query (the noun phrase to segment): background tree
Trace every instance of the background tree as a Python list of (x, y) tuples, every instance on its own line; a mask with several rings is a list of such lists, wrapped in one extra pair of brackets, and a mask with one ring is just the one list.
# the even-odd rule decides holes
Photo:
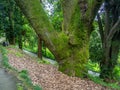
[(119, 19), (120, 13), (120, 1), (118, 0), (105, 0), (104, 6), (105, 10), (105, 16), (103, 20), (104, 20), (104, 23), (102, 23), (102, 21), (98, 13), (98, 15), (97, 15), (99, 27), (102, 43), (103, 57), (102, 57), (100, 62), (101, 74), (100, 76), (103, 78), (109, 78), (113, 79), (113, 72), (114, 68), (117, 63), (118, 56), (119, 52), (119, 50), (120, 44), (119, 46), (120, 34), (119, 32), (120, 28), (120, 17)]
[[(19, 35), (22, 35), (21, 31), (22, 33), (22, 26), (24, 23), (22, 16), (22, 14), (19, 9), (15, 4), (14, 0), (3, 0), (5, 1), (1, 1), (2, 7), (1, 11), (0, 9), (1, 13), (1, 26), (2, 24), (1, 28), (1, 32), (2, 30), (4, 34), (5, 33), (6, 38), (9, 42), (10, 44), (14, 44), (15, 45), (16, 40), (20, 42), (21, 42), (20, 44), (19, 42), (19, 47), (22, 49), (22, 40), (19, 40), (21, 38), (19, 37), (23, 38)], [(19, 39), (17, 39), (18, 37)]]
[[(6, 35), (7, 35), (7, 38), (10, 44), (13, 44), (14, 45), (15, 44), (15, 33), (14, 33), (14, 6), (15, 6), (15, 4), (13, 0), (6, 0), (6, 3), (7, 3), (7, 7), (5, 7), (7, 11), (7, 14), (8, 14), (9, 26), (8, 28), (6, 28), (6, 32), (7, 32), (7, 34)], [(8, 8), (8, 7), (10, 7)], [(7, 34), (8, 34), (8, 35)]]

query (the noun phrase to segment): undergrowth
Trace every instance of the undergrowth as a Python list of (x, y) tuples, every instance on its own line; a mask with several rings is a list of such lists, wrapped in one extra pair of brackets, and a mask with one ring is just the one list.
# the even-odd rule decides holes
[[(119, 81), (120, 83), (120, 76), (118, 80), (115, 80), (117, 81), (112, 83), (108, 82), (104, 82), (104, 80), (102, 80), (99, 76), (95, 76), (88, 74), (88, 76), (87, 74), (88, 78), (96, 83), (101, 85), (104, 86), (112, 88), (112, 90), (120, 90)], [(88, 61), (88, 64), (86, 66), (88, 70), (95, 72), (100, 73), (100, 69), (98, 63), (95, 63), (91, 61)], [(118, 75), (118, 70), (114, 70), (114, 73), (116, 71)], [(119, 69), (120, 70), (117, 66), (115, 69)], [(115, 76), (116, 77), (119, 75)], [(116, 75), (116, 74), (115, 73), (115, 75)]]

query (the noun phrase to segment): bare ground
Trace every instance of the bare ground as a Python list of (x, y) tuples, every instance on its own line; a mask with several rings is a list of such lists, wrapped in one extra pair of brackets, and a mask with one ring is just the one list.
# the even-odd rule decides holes
[[(80, 78), (74, 77), (70, 77), (57, 70), (57, 68), (55, 66), (43, 64), (38, 64), (38, 62), (36, 62), (36, 58), (30, 57), (32, 56), (27, 55), (20, 50), (18, 49), (8, 48), (8, 56), (10, 65), (14, 67), (20, 71), (24, 69), (27, 70), (28, 70), (30, 77), (33, 83), (33, 84), (37, 84), (41, 86), (43, 89), (44, 90), (111, 90), (107, 88), (95, 83), (92, 81), (85, 79), (87, 80), (84, 80)], [(22, 54), (19, 55), (19, 53), (20, 53)], [(18, 56), (17, 54), (18, 53)]]

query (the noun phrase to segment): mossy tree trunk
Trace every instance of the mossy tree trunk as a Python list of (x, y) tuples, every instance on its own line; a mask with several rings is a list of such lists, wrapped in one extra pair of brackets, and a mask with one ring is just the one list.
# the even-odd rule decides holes
[[(88, 53), (89, 47), (89, 37), (90, 33), (92, 30), (92, 23), (97, 12), (99, 8), (102, 3), (102, 0), (101, 1), (97, 0), (89, 0), (91, 1), (85, 0), (63, 0), (63, 12), (64, 14), (65, 12), (64, 17), (63, 32), (57, 33), (54, 29), (52, 25), (50, 24), (49, 20), (42, 7), (39, 0), (15, 0), (17, 4), (18, 4), (22, 11), (29, 21), (36, 32), (38, 34), (39, 34), (41, 39), (44, 40), (46, 45), (51, 51), (55, 56), (55, 57), (59, 64), (59, 70), (71, 76), (74, 76), (83, 77), (84, 75), (87, 71), (85, 67), (85, 63), (86, 64), (89, 57), (89, 51)], [(68, 7), (71, 2), (71, 7), (67, 9), (67, 5)], [(64, 2), (68, 2), (66, 3), (64, 3)]]

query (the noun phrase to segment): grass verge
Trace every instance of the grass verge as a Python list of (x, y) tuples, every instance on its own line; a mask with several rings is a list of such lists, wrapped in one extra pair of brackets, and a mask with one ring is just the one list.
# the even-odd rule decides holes
[(8, 63), (9, 60), (7, 56), (7, 50), (2, 46), (0, 46), (0, 50), (2, 54), (2, 65), (4, 68), (12, 73), (14, 73), (14, 74), (20, 82), (17, 83), (17, 90), (42, 90), (42, 88), (41, 87), (37, 85), (33, 85), (31, 79), (29, 77), (27, 70), (23, 70), (19, 72), (18, 73), (18, 69), (17, 71), (14, 67), (10, 66), (9, 61)]

